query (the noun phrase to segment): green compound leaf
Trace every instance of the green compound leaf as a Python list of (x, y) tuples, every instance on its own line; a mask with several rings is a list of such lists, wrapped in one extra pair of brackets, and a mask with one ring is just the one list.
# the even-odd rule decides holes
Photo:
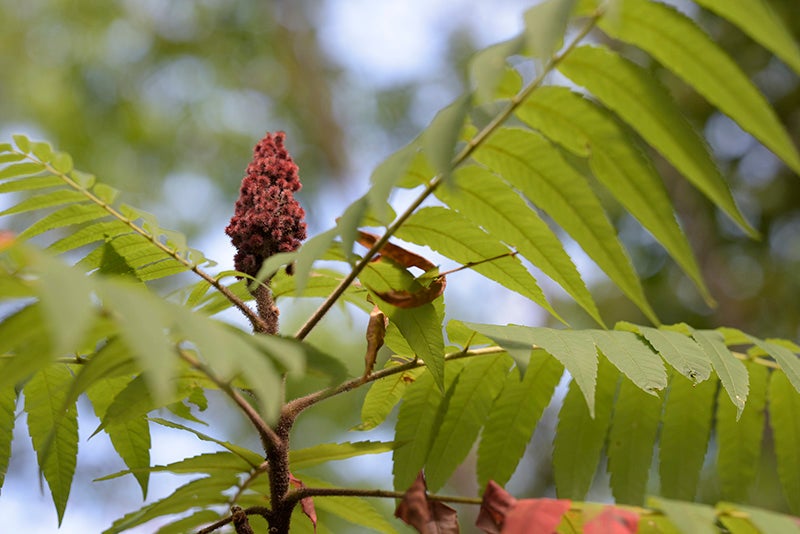
[(596, 471), (609, 426), (619, 374), (607, 360), (601, 358), (597, 380), (597, 390), (594, 402), (596, 409), (593, 417), (582, 394), (574, 379), (571, 383), (559, 415), (559, 420), (554, 441), (553, 463), (557, 497), (579, 500), (584, 498), (590, 487)]
[(616, 11), (620, 16), (607, 16), (600, 19), (599, 27), (610, 36), (632, 44), (644, 50), (673, 72), (746, 130), (752, 134), (796, 172), (800, 174), (800, 156), (773, 109), (764, 97), (730, 57), (699, 28), (695, 22), (672, 7), (661, 3), (644, 0), (621, 0)]
[(475, 271), (528, 298), (540, 305), (555, 317), (564, 322), (547, 301), (535, 279), (516, 257), (512, 257), (509, 248), (502, 244), (498, 238), (487, 233), (456, 212), (439, 207), (429, 207), (420, 210), (413, 214), (397, 232), (397, 237), (416, 244), (426, 245), (455, 261), (464, 265), (481, 262), (471, 267)]
[(558, 238), (536, 212), (528, 207), (524, 199), (497, 176), (480, 167), (468, 166), (458, 169), (453, 175), (449, 187), (437, 189), (435, 194), (438, 198), (493, 235), (500, 237), (562, 287), (598, 324), (604, 325), (595, 303), (577, 269)]
[(628, 379), (623, 379), (615, 403), (615, 408), (608, 439), (608, 469), (612, 493), (617, 504), (641, 505), (644, 503), (646, 489), (661, 413), (662, 403), (659, 397), (648, 394)]
[(512, 363), (508, 355), (500, 353), (496, 355), (489, 355), (474, 359), (467, 364), (448, 391), (443, 409), (443, 418), (429, 450), (425, 470), (429, 491), (438, 491), (447, 481), (458, 466), (468, 454), (478, 436), (480, 430), (489, 414), (494, 399), (499, 394)]
[(712, 421), (714, 404), (718, 384), (716, 380), (706, 380), (696, 384), (681, 374), (672, 372), (663, 414), (659, 452), (659, 470), (661, 481), (661, 494), (669, 498), (690, 501), (694, 499), (709, 439)]
[(60, 524), (66, 507), (75, 470), (78, 446), (78, 431), (77, 410), (75, 404), (64, 408), (64, 400), (73, 377), (66, 365), (52, 365), (44, 368), (33, 376), (24, 388), (25, 404), (29, 433), (36, 451), (40, 469), (51, 491)]
[[(684, 117), (680, 109), (667, 91), (651, 73), (629, 60), (605, 48), (584, 46), (572, 51), (559, 66), (559, 70), (575, 82), (588, 89), (604, 104), (615, 112), (678, 169), (692, 183), (736, 222), (742, 229), (755, 236), (757, 232), (748, 223), (738, 208), (730, 191), (712, 158), (705, 141)], [(675, 217), (669, 216), (669, 233), (653, 233), (666, 247), (705, 292), (699, 272), (682, 231), (671, 224)], [(592, 136), (592, 141), (598, 150), (592, 153), (592, 159), (599, 155), (609, 158), (613, 169), (635, 171), (636, 167), (627, 162), (619, 162), (612, 151), (623, 140), (618, 133), (618, 139)], [(661, 182), (650, 165), (645, 160), (637, 176), (645, 168), (651, 176), (643, 190), (659, 193), (659, 205), (672, 211)], [(661, 229), (649, 219), (641, 222), (649, 229)], [(644, 156), (640, 155), (633, 160), (643, 160)], [(644, 204), (644, 208), (656, 206)], [(591, 125), (593, 121), (582, 121)]]
[(765, 366), (749, 361), (744, 363), (749, 374), (750, 388), (747, 403), (741, 412), (730, 402), (726, 399), (728, 393), (721, 387), (719, 391), (717, 401), (716, 424), (716, 433), (718, 445), (717, 460), (721, 497), (726, 500), (737, 502), (747, 502), (750, 487), (755, 479), (761, 451), (761, 446), (764, 430), (768, 372)]
[(518, 370), (513, 368), (507, 376), (502, 390), (492, 406), (489, 416), (482, 432), (478, 452), (477, 468), (478, 486), (484, 489), (489, 480), (493, 480), (502, 486), (510, 479), (524, 453), (542, 413), (549, 403), (554, 391), (562, 376), (564, 369), (560, 362), (540, 349), (532, 352), (524, 377), (520, 378)]
[(792, 386), (785, 373), (779, 370), (774, 370), (771, 375), (769, 386), (770, 423), (773, 433), (778, 474), (782, 489), (790, 511), (794, 514), (800, 514), (800, 457), (797, 453), (797, 445), (800, 441), (800, 394)]
[(789, 30), (777, 14), (772, 9), (768, 1), (760, 0), (741, 0), (734, 2), (723, 0), (695, 0), (696, 3), (728, 20), (740, 28), (752, 38), (780, 58), (796, 72), (800, 75), (800, 48)]
[[(646, 299), (638, 277), (611, 224), (599, 200), (586, 179), (575, 171), (549, 142), (535, 132), (518, 128), (506, 128), (497, 131), (475, 151), (474, 158), (500, 175), (538, 207), (544, 211), (562, 228), (573, 237), (589, 256), (634, 303), (657, 325), (659, 321)], [(517, 115), (526, 122), (537, 115), (537, 110), (531, 107), (538, 99), (527, 99), (518, 110)], [(539, 97), (541, 90), (535, 94)]]

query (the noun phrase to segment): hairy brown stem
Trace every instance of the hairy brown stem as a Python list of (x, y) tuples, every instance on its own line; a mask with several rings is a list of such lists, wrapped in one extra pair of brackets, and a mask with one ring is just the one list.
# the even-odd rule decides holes
[(255, 428), (258, 433), (265, 451), (269, 450), (271, 447), (279, 445), (281, 440), (276, 433), (263, 419), (253, 407), (240, 393), (229, 384), (218, 377), (209, 369), (192, 355), (182, 350), (178, 350), (179, 356), (190, 365), (204, 374), (222, 390), (243, 411)]

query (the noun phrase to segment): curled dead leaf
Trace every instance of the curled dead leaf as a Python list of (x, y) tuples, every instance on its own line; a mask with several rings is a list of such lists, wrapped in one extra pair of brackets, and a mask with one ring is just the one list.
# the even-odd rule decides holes
[(372, 371), (374, 367), (379, 349), (383, 346), (388, 322), (388, 317), (376, 306), (372, 309), (366, 333), (367, 347), (365, 358), (365, 368), (363, 377), (364, 381)]
[(428, 499), (426, 484), (423, 473), (420, 471), (415, 481), (405, 493), (395, 512), (395, 516), (399, 518), (416, 529), (420, 534), (459, 534), (459, 529), (456, 510), (441, 502)]
[[(314, 531), (316, 534), (317, 526), (317, 517), (314, 504), (312, 497), (306, 497), (300, 500), (301, 508), (303, 512), (310, 520), (313, 526)], [(303, 488), (306, 486), (289, 472), (289, 481), (291, 485), (296, 488)]]

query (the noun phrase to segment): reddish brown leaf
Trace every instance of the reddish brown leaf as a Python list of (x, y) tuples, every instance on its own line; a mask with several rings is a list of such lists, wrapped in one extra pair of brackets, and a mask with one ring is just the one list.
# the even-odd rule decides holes
[[(417, 267), (425, 271), (429, 271), (437, 266), (425, 258), (401, 247), (388, 242), (383, 245), (379, 251), (382, 255), (391, 259), (406, 268)], [(379, 236), (363, 231), (359, 231), (358, 242), (366, 248), (371, 248), (379, 240)]]
[(483, 499), (477, 520), (476, 525), (485, 532), (489, 534), (500, 534), (506, 516), (513, 506), (516, 504), (517, 500), (507, 492), (502, 487), (492, 480), (490, 480), (483, 495)]
[(525, 534), (533, 532), (545, 534), (554, 533), (563, 516), (571, 506), (571, 500), (541, 499), (522, 499), (517, 502), (506, 515), (501, 534)]
[[(316, 534), (317, 526), (317, 517), (314, 504), (312, 497), (306, 497), (300, 500), (301, 508), (304, 514), (309, 518), (312, 523), (314, 531)], [(306, 486), (289, 472), (289, 480), (291, 485), (296, 488), (303, 488)]]
[(395, 516), (416, 529), (420, 534), (459, 534), (459, 529), (456, 510), (438, 501), (432, 501), (428, 499), (425, 480), (421, 470), (416, 480), (405, 493), (395, 512)]
[(370, 314), (370, 318), (366, 332), (367, 348), (365, 356), (365, 368), (363, 376), (365, 380), (372, 371), (374, 367), (379, 349), (383, 346), (387, 325), (388, 327), (388, 317), (375, 305)]
[(442, 294), (446, 285), (446, 280), (444, 276), (438, 276), (432, 281), (428, 287), (424, 287), (417, 291), (413, 292), (405, 290), (392, 290), (385, 292), (374, 291), (376, 295), (386, 302), (400, 308), (411, 308), (420, 306), (433, 301)]
[(604, 508), (602, 512), (584, 524), (584, 534), (632, 534), (637, 532), (639, 519), (639, 515), (631, 511), (611, 506)]

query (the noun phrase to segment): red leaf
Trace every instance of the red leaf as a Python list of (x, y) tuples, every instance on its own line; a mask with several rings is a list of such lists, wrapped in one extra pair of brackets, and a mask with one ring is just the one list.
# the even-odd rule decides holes
[[(300, 500), (301, 508), (304, 514), (309, 518), (312, 523), (315, 534), (317, 529), (317, 517), (314, 504), (312, 497), (306, 497)], [(306, 486), (289, 472), (289, 481), (292, 486), (298, 488), (303, 488)]]
[(375, 294), (388, 303), (399, 308), (411, 308), (420, 306), (433, 301), (442, 294), (446, 285), (446, 278), (443, 276), (438, 276), (433, 279), (428, 287), (424, 287), (414, 292), (403, 290), (392, 290), (384, 292), (375, 291)]
[(420, 534), (459, 534), (459, 529), (456, 510), (438, 501), (432, 501), (428, 499), (424, 477), (421, 470), (415, 481), (405, 493), (395, 512), (395, 516), (399, 518), (416, 529)]
[(636, 533), (638, 528), (639, 516), (635, 513), (631, 511), (611, 506), (608, 506), (599, 514), (584, 524), (584, 534), (631, 534)]
[(483, 499), (477, 520), (476, 525), (488, 534), (500, 534), (506, 516), (513, 506), (518, 501), (495, 482), (490, 480), (483, 495)]
[(524, 499), (517, 502), (506, 515), (501, 534), (524, 534), (534, 532), (544, 534), (554, 533), (564, 514), (571, 508), (571, 500), (539, 499)]

